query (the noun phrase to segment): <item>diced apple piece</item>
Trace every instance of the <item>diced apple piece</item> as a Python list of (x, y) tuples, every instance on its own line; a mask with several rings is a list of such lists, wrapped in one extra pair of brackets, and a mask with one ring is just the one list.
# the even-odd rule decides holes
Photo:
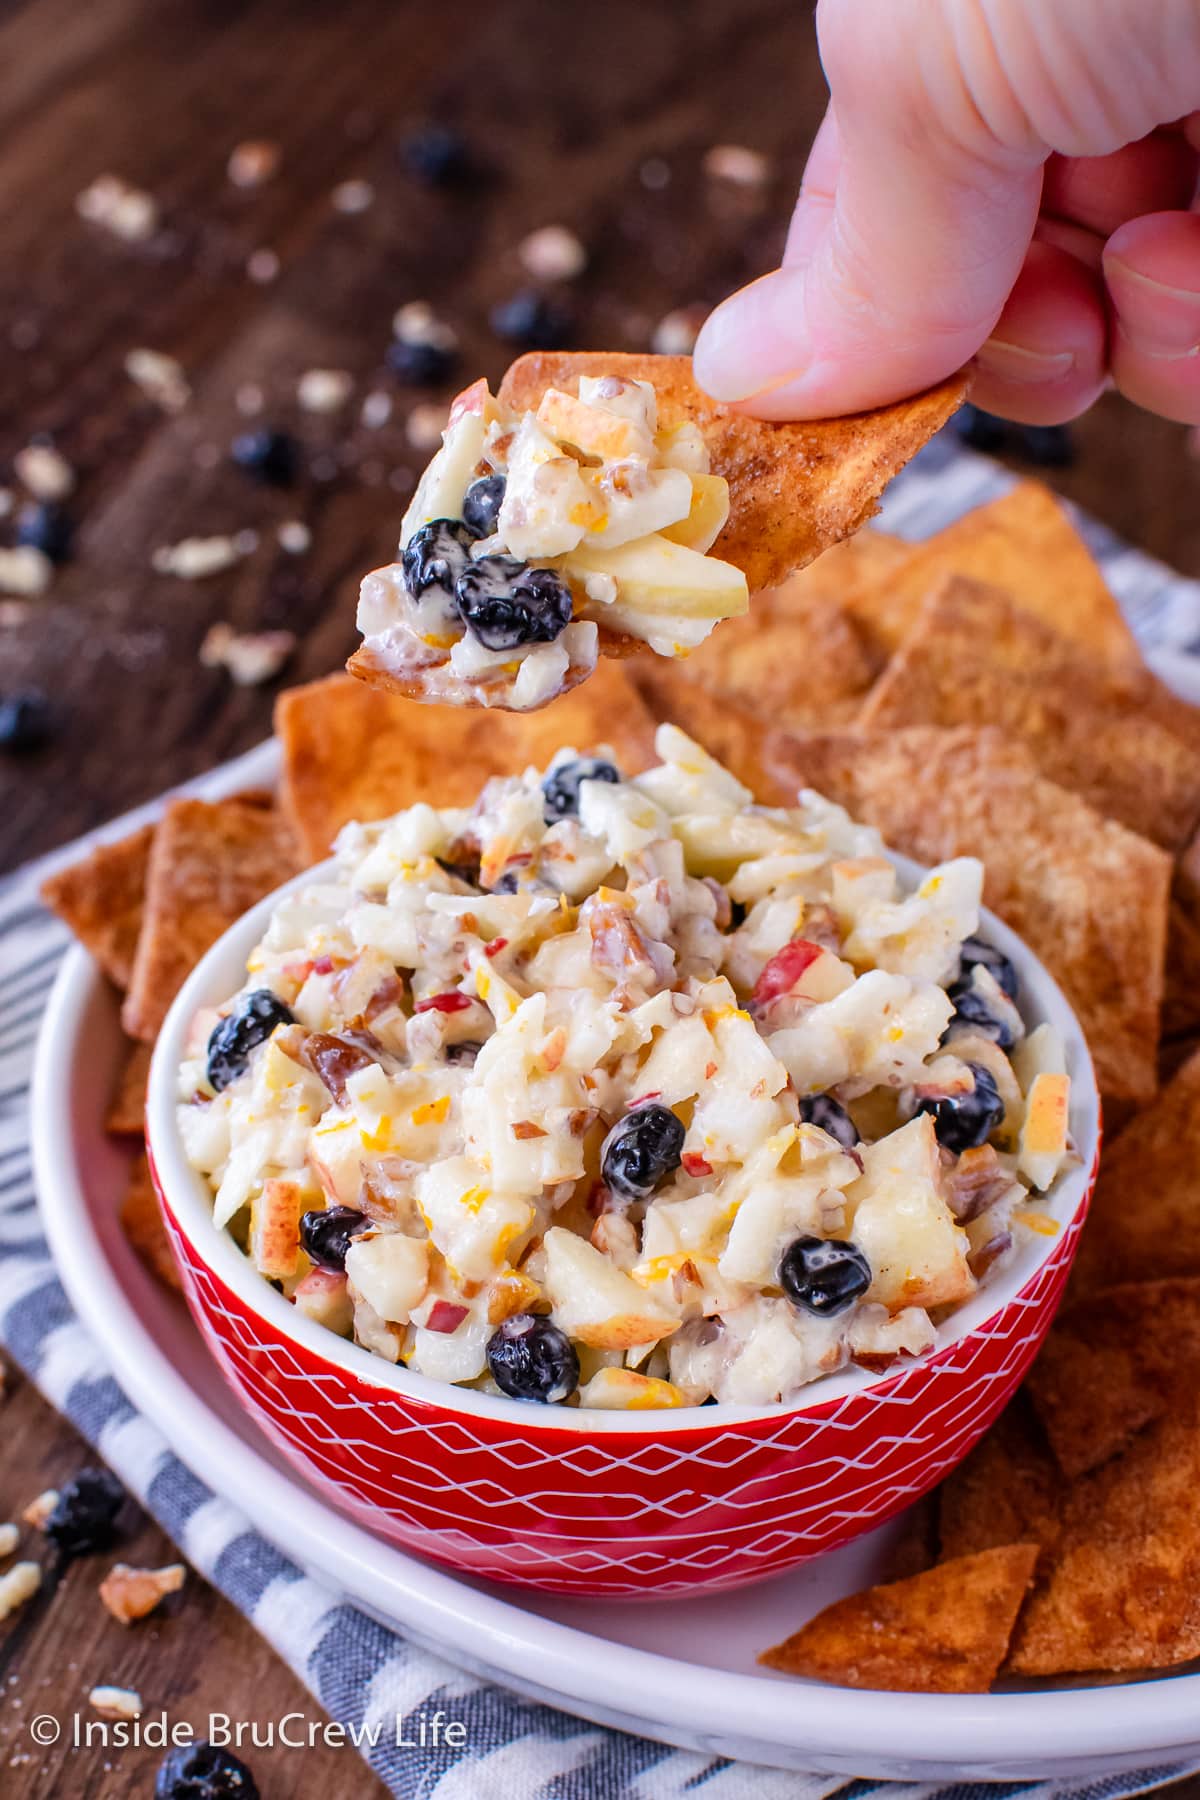
[(669, 469), (649, 470), (632, 482), (627, 492), (600, 476), (599, 471), (584, 470), (583, 480), (594, 498), (591, 517), (586, 520), (586, 542), (590, 550), (607, 551), (667, 530), (686, 519), (692, 504), (691, 478), (684, 471)]
[(544, 1237), (545, 1269), (543, 1287), (551, 1302), (557, 1324), (571, 1337), (594, 1348), (623, 1350), (665, 1338), (678, 1329), (680, 1321), (669, 1316), (638, 1284), (618, 1269), (584, 1239), (561, 1227), (552, 1227)]
[(603, 410), (632, 421), (644, 430), (648, 440), (653, 439), (657, 429), (657, 395), (652, 383), (644, 379), (630, 378), (610, 374), (601, 376), (581, 376), (578, 383), (579, 400), (586, 405)]
[(590, 615), (607, 622), (625, 614), (662, 618), (675, 617), (691, 620), (712, 620), (743, 615), (749, 606), (746, 577), (731, 565), (655, 533), (608, 550), (584, 544), (562, 558), (562, 570), (583, 588), (589, 576), (608, 574), (617, 581), (617, 599), (614, 606), (600, 606)]
[(350, 1298), (346, 1276), (338, 1272), (313, 1267), (296, 1288), (293, 1297), (297, 1310), (315, 1322), (339, 1335), (345, 1335), (350, 1331), (353, 1321), (353, 1304)]
[(728, 519), (730, 507), (727, 481), (722, 477), (705, 474), (692, 474), (690, 478), (692, 489), (691, 505), (687, 517), (662, 528), (663, 535), (674, 542), (700, 552), (706, 552), (716, 540)]
[(1034, 1079), (1027, 1096), (1025, 1116), (1020, 1136), (1018, 1169), (1037, 1189), (1044, 1191), (1054, 1180), (1067, 1149), (1070, 1078), (1064, 1073), (1041, 1072)]
[(460, 518), (466, 489), (474, 478), (476, 466), (482, 455), (485, 438), (485, 419), (482, 407), (478, 411), (464, 408), (447, 426), (441, 447), (424, 471), (401, 525), (400, 545), (406, 544), (417, 529), (436, 518)]
[(273, 1177), (265, 1182), (261, 1192), (252, 1198), (251, 1207), (249, 1245), (250, 1255), (258, 1271), (269, 1279), (286, 1280), (298, 1274), (301, 1255), (299, 1233), (300, 1217), (312, 1197), (298, 1181)]
[(370, 1238), (353, 1240), (345, 1258), (346, 1275), (355, 1294), (362, 1297), (381, 1318), (392, 1324), (406, 1323), (413, 1309), (420, 1304), (428, 1288), (430, 1243), (395, 1232), (385, 1232)]
[(608, 1367), (599, 1370), (579, 1393), (581, 1406), (617, 1410), (649, 1410), (680, 1407), (688, 1404), (687, 1398), (681, 1390), (669, 1381), (646, 1376), (626, 1368)]
[(692, 421), (685, 421), (656, 433), (655, 444), (661, 460), (665, 465), (683, 469), (693, 475), (707, 475), (710, 469), (710, 454), (701, 429)]
[(961, 1302), (975, 1290), (975, 1280), (968, 1266), (969, 1239), (955, 1222), (939, 1188), (939, 1154), (932, 1116), (922, 1112), (893, 1134), (861, 1149), (864, 1173), (845, 1192), (852, 1238), (867, 1258), (874, 1276), (866, 1297), (898, 1312), (909, 1306), (928, 1308)]
[(557, 440), (608, 461), (633, 457), (647, 458), (653, 445), (647, 431), (634, 420), (586, 403), (560, 390), (550, 388), (543, 394), (535, 416), (548, 433)]

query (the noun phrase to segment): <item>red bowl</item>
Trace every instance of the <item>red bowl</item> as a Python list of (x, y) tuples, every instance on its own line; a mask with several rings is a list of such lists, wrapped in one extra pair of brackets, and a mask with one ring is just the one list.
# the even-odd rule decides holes
[(939, 1328), (937, 1348), (882, 1375), (856, 1369), (815, 1382), (798, 1404), (638, 1413), (539, 1407), (441, 1384), (387, 1363), (299, 1315), (212, 1221), (209, 1188), (184, 1158), (175, 1119), (176, 1072), (190, 1018), (240, 986), (247, 954), (260, 937), (277, 895), (246, 916), (202, 961), (172, 1008), (155, 1052), (147, 1111), (151, 1168), (191, 1311), (229, 1383), (266, 1434), (338, 1508), (402, 1546), (470, 1574), (560, 1592), (605, 1596), (664, 1595), (737, 1587), (834, 1549), (884, 1522), (935, 1485), (968, 1452), (1019, 1384), (1051, 1323), (1065, 1283), (1095, 1181), (1100, 1141), (1099, 1106), (1087, 1047), (1064, 997), (1024, 944), (993, 918), (983, 928), (1018, 968), (1028, 1022), (1052, 1021), (1065, 1041), (1072, 1078), (1072, 1129), (1083, 1158), (1038, 1204), (1059, 1223), (1056, 1234), (1024, 1241), (1015, 1259)]

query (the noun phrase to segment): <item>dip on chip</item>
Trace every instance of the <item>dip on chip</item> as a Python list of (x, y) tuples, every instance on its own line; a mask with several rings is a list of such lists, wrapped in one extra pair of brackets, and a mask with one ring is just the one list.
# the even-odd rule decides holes
[(540, 707), (593, 672), (599, 654), (623, 654), (643, 645), (666, 657), (686, 656), (723, 620), (745, 614), (752, 592), (775, 583), (862, 524), (887, 481), (953, 411), (964, 391), (961, 377), (908, 402), (854, 418), (815, 424), (775, 424), (745, 419), (708, 400), (692, 383), (689, 359), (611, 355), (526, 356), (511, 369), (496, 397), (480, 379), (454, 400), (441, 446), (422, 477), (401, 526), (400, 557), (363, 580), (357, 621), (365, 641), (348, 666), (359, 677), (416, 699), (524, 710)]
[[(489, 779), (473, 806), (413, 805), (389, 819), (344, 827), (332, 866), (280, 900), (238, 995), (197, 1019), (179, 1081), (179, 1121), (186, 1153), (213, 1190), (214, 1219), (301, 1311), (379, 1355), (431, 1377), (521, 1399), (625, 1410), (783, 1400), (851, 1361), (875, 1370), (932, 1348), (939, 1320), (1009, 1258), (1030, 1222), (1029, 1199), (1072, 1163), (1062, 1048), (1047, 1025), (1027, 1033), (1014, 966), (978, 934), (982, 866), (972, 858), (950, 860), (907, 891), (876, 833), (809, 789), (790, 807), (767, 808), (688, 736), (666, 724), (656, 734), (660, 764), (625, 779), (608, 754), (559, 749), (546, 771)], [(1060, 1104), (1039, 1114), (1035, 1096), (1049, 1078)]]

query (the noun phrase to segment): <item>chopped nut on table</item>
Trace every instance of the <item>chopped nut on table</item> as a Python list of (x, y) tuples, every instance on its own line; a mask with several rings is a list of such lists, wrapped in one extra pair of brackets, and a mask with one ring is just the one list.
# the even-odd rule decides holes
[(302, 554), (310, 548), (312, 541), (311, 529), (304, 522), (297, 520), (288, 520), (279, 524), (276, 531), (277, 540), (281, 548), (289, 554), (296, 555)]
[(19, 1540), (19, 1530), (15, 1523), (5, 1522), (0, 1525), (0, 1559), (7, 1558), (15, 1549)]
[(551, 224), (533, 231), (522, 240), (518, 253), (524, 266), (536, 279), (548, 281), (575, 279), (587, 268), (588, 256), (585, 246), (573, 232), (561, 225)]
[(37, 1591), (41, 1582), (41, 1572), (39, 1566), (30, 1560), (17, 1563), (0, 1578), (0, 1621), (7, 1617), (30, 1599)]
[(97, 224), (127, 242), (140, 242), (152, 236), (158, 225), (160, 216), (158, 204), (153, 196), (110, 172), (96, 178), (76, 199), (76, 209), (79, 215), (90, 223)]
[(286, 630), (240, 634), (226, 621), (214, 623), (202, 643), (199, 655), (201, 663), (208, 667), (224, 667), (238, 686), (256, 686), (272, 679), (282, 669), (295, 647), (296, 635)]
[(135, 1690), (106, 1685), (96, 1685), (90, 1691), (87, 1697), (89, 1705), (103, 1717), (121, 1720), (134, 1720), (140, 1718), (144, 1705), (141, 1695)]
[(745, 146), (726, 144), (713, 146), (706, 154), (703, 161), (704, 173), (711, 178), (746, 187), (759, 186), (766, 182), (770, 174), (770, 165), (766, 155)]
[(364, 212), (371, 207), (375, 199), (375, 189), (371, 183), (362, 179), (350, 179), (336, 186), (331, 197), (334, 210), (346, 215), (356, 215)]
[(156, 1570), (135, 1568), (118, 1562), (98, 1586), (99, 1597), (109, 1613), (124, 1625), (144, 1617), (154, 1610), (165, 1597), (181, 1589), (186, 1576), (185, 1565), (176, 1563)]
[(148, 347), (136, 347), (127, 353), (124, 363), (125, 373), (145, 395), (167, 413), (177, 413), (185, 407), (190, 397), (190, 388), (182, 366), (175, 358)]
[(701, 309), (676, 309), (662, 317), (655, 327), (651, 339), (651, 348), (656, 354), (671, 355), (690, 355), (694, 347), (702, 318)]
[(24, 1522), (39, 1530), (44, 1530), (48, 1521), (59, 1501), (60, 1495), (58, 1490), (52, 1488), (44, 1491), (26, 1506), (22, 1512), (21, 1517)]
[(227, 177), (233, 185), (242, 188), (256, 188), (277, 174), (282, 158), (280, 146), (271, 140), (247, 140), (237, 145), (231, 153), (227, 165)]
[(230, 568), (256, 547), (257, 533), (243, 532), (235, 536), (190, 537), (172, 545), (161, 546), (152, 554), (152, 566), (158, 573), (175, 575), (185, 580), (199, 580)]
[(334, 412), (345, 403), (353, 389), (353, 379), (346, 370), (313, 368), (307, 371), (300, 377), (297, 388), (297, 400), (303, 410), (319, 414)]
[(14, 471), (25, 488), (37, 499), (50, 501), (61, 500), (71, 493), (75, 485), (75, 472), (64, 456), (51, 445), (43, 443), (31, 443), (18, 451), (13, 460)]
[(49, 558), (34, 546), (19, 546), (15, 548), (0, 548), (0, 592), (25, 597), (40, 595), (49, 585), (53, 575), (53, 566)]

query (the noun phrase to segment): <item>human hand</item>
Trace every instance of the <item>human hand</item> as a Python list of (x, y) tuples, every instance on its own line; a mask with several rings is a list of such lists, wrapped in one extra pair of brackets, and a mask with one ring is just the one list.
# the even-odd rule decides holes
[(832, 100), (811, 152), (780, 268), (732, 295), (706, 321), (695, 348), (696, 377), (711, 394), (759, 417), (783, 419), (832, 415), (882, 404), (925, 388), (975, 357), (974, 403), (1026, 424), (1054, 424), (1081, 414), (1111, 381), (1134, 402), (1171, 418), (1200, 423), (1200, 213), (1193, 210), (1200, 160), (1200, 11), (1195, 0), (819, 0), (816, 27)]

